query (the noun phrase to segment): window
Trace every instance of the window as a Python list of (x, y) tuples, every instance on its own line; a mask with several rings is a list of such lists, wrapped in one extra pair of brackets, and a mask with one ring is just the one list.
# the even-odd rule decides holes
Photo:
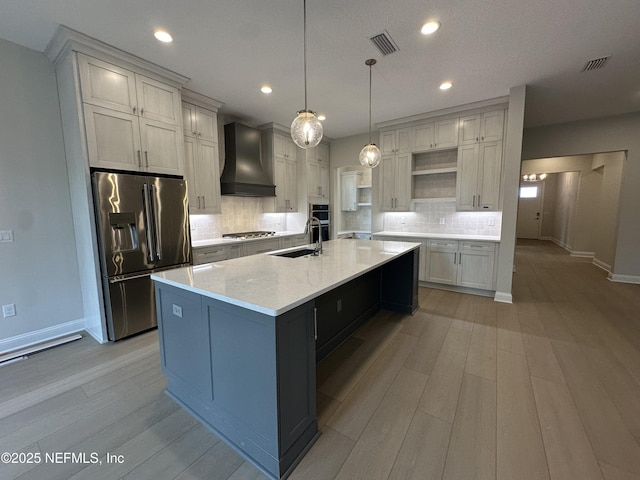
[(520, 187), (520, 193), (519, 197), (522, 198), (537, 198), (538, 192), (538, 186), (524, 186)]

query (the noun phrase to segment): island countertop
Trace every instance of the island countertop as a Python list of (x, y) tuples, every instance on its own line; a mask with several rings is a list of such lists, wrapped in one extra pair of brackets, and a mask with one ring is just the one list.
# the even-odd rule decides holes
[(420, 243), (388, 241), (353, 240), (335, 240), (323, 242), (324, 251), (322, 255), (293, 258), (279, 257), (275, 253), (300, 249), (300, 247), (190, 267), (179, 268), (155, 273), (150, 277), (154, 280), (271, 316), (280, 315), (340, 285), (420, 247)]

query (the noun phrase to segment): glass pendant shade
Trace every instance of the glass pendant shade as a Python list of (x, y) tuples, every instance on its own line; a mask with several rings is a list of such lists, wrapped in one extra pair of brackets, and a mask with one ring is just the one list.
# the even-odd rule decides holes
[(375, 144), (371, 143), (362, 148), (359, 155), (359, 160), (362, 165), (369, 168), (374, 168), (380, 163), (381, 159), (381, 151)]
[(317, 117), (315, 113), (309, 110), (303, 110), (298, 112), (296, 117), (291, 124), (291, 136), (295, 144), (301, 148), (306, 149), (313, 148), (319, 144), (323, 136), (323, 125)]

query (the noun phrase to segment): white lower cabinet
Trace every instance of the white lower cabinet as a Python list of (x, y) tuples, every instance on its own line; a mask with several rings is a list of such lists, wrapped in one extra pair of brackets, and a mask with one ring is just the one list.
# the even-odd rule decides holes
[(305, 234), (300, 234), (284, 237), (282, 237), (282, 241), (281, 248), (286, 249), (284, 248), (289, 248), (306, 245), (309, 243), (309, 235)]
[(241, 244), (237, 245), (224, 245), (220, 246), (198, 247), (193, 249), (193, 264), (198, 265), (208, 263), (217, 262), (234, 258), (239, 258), (241, 255)]
[(425, 281), (488, 290), (494, 290), (494, 269), (496, 244), (492, 242), (486, 242), (459, 240), (436, 240), (432, 239), (427, 241), (426, 270)]

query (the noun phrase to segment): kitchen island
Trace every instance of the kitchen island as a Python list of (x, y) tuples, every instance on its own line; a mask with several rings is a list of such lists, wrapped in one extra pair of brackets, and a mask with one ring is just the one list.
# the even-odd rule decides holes
[(286, 478), (317, 438), (315, 364), (334, 349), (380, 308), (412, 314), (418, 307), (417, 283), (419, 244), (407, 242), (352, 240), (336, 240), (324, 243), (324, 254), (290, 258), (279, 255), (298, 248), (161, 272), (151, 276), (155, 281), (162, 368), (167, 378), (167, 394), (175, 400), (270, 478)]

